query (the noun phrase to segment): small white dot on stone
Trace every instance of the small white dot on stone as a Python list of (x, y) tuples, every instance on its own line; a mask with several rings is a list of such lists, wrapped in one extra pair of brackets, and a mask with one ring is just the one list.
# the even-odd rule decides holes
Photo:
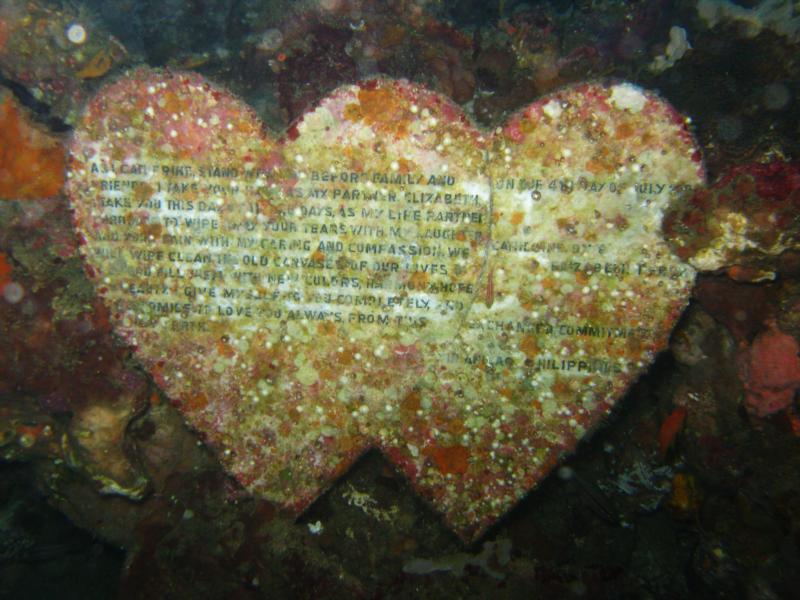
[(86, 30), (84, 26), (78, 23), (73, 23), (68, 26), (66, 31), (66, 35), (69, 41), (74, 44), (80, 45), (86, 42), (88, 35)]
[(18, 282), (10, 282), (3, 287), (2, 292), (4, 299), (11, 304), (15, 304), (21, 301), (25, 292), (23, 287)]

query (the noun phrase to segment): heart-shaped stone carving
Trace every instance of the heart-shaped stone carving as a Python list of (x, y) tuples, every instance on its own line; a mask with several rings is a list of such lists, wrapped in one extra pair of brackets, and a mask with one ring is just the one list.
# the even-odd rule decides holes
[(663, 101), (629, 84), (589, 84), (567, 89), (531, 105), (490, 136), (479, 132), (452, 101), (403, 81), (377, 80), (340, 88), (292, 126), (280, 143), (264, 132), (254, 112), (198, 75), (138, 69), (103, 89), (88, 106), (71, 143), (68, 188), (90, 275), (111, 309), (116, 328), (196, 430), (217, 450), (226, 468), (251, 491), (300, 512), (368, 447), (380, 447), (465, 540), (473, 539), (536, 484), (600, 420), (664, 345), (688, 294), (695, 273), (671, 254), (659, 235), (662, 212), (671, 196), (703, 181), (702, 164), (682, 118)]

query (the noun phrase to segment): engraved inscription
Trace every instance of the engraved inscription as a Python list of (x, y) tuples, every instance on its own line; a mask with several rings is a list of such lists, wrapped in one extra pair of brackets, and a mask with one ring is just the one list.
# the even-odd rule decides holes
[[(185, 164), (115, 164), (91, 162), (87, 179), (106, 227), (90, 234), (90, 252), (97, 258), (117, 262), (116, 280), (107, 291), (112, 298), (122, 299), (137, 327), (153, 327), (166, 317), (177, 330), (207, 330), (207, 321), (236, 319), (329, 321), (336, 323), (424, 326), (429, 320), (440, 320), (467, 309), (475, 292), (471, 263), (483, 261), (488, 234), (488, 200), (483, 189), (471, 182), (466, 186), (449, 175), (366, 172), (329, 173), (313, 171), (290, 188), (268, 174), (246, 169)], [(258, 203), (265, 194), (279, 209), (266, 212)]]

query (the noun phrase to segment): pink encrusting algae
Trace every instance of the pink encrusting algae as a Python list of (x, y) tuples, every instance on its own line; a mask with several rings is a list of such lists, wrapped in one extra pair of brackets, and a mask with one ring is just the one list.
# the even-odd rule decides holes
[(674, 206), (665, 216), (664, 225), (665, 236), (678, 255), (698, 269), (706, 271), (725, 269), (731, 278), (742, 281), (756, 281), (774, 278), (779, 256), (786, 250), (800, 250), (800, 226), (797, 216), (800, 211), (800, 162), (780, 159), (774, 159), (763, 163), (757, 162), (737, 165), (722, 174), (712, 186), (696, 190)]

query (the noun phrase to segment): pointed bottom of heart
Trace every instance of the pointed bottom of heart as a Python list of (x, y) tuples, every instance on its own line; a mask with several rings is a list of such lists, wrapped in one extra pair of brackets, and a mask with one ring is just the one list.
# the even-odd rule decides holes
[[(466, 544), (474, 542), (550, 474), (564, 456), (572, 451), (578, 440), (568, 437), (563, 441), (564, 447), (510, 455), (507, 450), (501, 458), (497, 452), (481, 447), (469, 448), (461, 445), (445, 446), (430, 443), (424, 450), (424, 462), (431, 466), (421, 469), (416, 450), (385, 448), (375, 445), (343, 452), (332, 445), (330, 455), (314, 455), (311, 449), (299, 460), (280, 470), (277, 475), (280, 484), (270, 480), (254, 481), (252, 475), (260, 470), (252, 463), (246, 474), (239, 475), (237, 479), (254, 494), (274, 502), (291, 515), (300, 516), (341, 476), (370, 451), (377, 450), (399, 470), (416, 492)], [(512, 461), (518, 468), (511, 470), (497, 467)], [(391, 505), (374, 507), (391, 513)], [(227, 469), (236, 476), (236, 467), (230, 464)], [(330, 470), (318, 469), (323, 464), (331, 464)], [(263, 471), (273, 471), (268, 464)], [(231, 448), (226, 448), (229, 458)]]

